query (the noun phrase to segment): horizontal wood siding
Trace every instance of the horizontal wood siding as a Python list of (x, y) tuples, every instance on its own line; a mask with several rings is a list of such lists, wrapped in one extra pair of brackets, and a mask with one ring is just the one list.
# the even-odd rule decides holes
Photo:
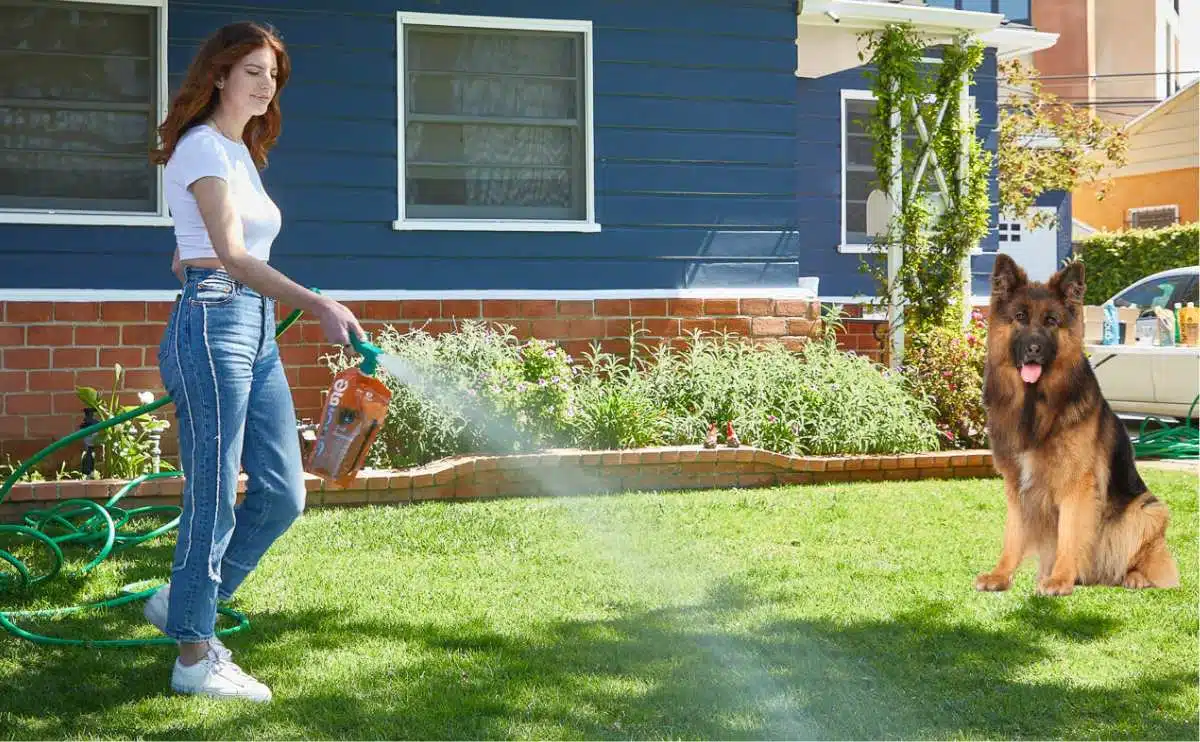
[[(329, 289), (648, 289), (725, 284), (794, 286), (796, 274), (820, 276), (822, 295), (845, 295), (872, 290), (858, 269), (859, 256), (838, 254), (841, 178), (839, 89), (865, 87), (860, 70), (816, 80), (797, 80), (793, 0), (438, 0), (256, 0), (252, 3), (171, 0), (169, 15), (169, 85), (174, 91), (201, 38), (222, 23), (249, 18), (272, 23), (281, 31), (293, 57), (294, 77), (283, 93), (284, 129), (263, 178), (286, 218), (272, 257), (275, 265), (302, 283)], [(395, 232), (390, 225), (396, 216), (396, 106), (395, 11), (588, 19), (594, 22), (596, 204), (601, 233)], [(172, 289), (176, 284), (168, 269), (173, 242), (170, 228), (0, 225), (0, 288)], [(995, 61), (990, 54), (975, 89), (983, 119), (980, 130), (994, 149)]]

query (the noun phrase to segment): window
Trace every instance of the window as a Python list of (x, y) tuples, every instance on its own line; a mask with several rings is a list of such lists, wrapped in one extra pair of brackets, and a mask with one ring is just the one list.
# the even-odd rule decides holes
[(148, 161), (166, 98), (164, 5), (163, 0), (113, 0), (109, 2), (64, 2), (45, 0), (0, 0), (0, 222), (169, 225), (161, 195), (159, 168)]
[[(842, 153), (843, 157), (842, 180), (842, 252), (867, 252), (874, 236), (867, 234), (867, 201), (872, 191), (878, 188), (873, 157), (873, 142), (866, 125), (876, 106), (872, 92), (861, 90), (842, 90)], [(925, 184), (935, 202), (940, 200), (933, 174), (933, 167), (931, 162), (925, 170)], [(903, 138), (903, 147), (910, 148), (919, 146), (919, 136), (906, 128)]]
[(1178, 204), (1130, 208), (1128, 212), (1128, 226), (1135, 229), (1144, 228), (1160, 228), (1179, 223)]
[(1021, 242), (1021, 222), (1012, 222), (1000, 221), (998, 224), (998, 242)]
[(400, 125), (397, 229), (469, 229), (531, 231), (599, 231), (594, 215), (591, 22), (553, 21), (410, 13), (397, 14)]
[(1197, 286), (1195, 274), (1182, 274), (1145, 280), (1121, 293), (1114, 303), (1117, 307), (1124, 307), (1134, 304), (1143, 309), (1159, 306), (1170, 308), (1176, 303), (1197, 302)]

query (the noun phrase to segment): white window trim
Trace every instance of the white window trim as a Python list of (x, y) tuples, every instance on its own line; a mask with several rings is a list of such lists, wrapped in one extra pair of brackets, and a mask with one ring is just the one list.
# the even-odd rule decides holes
[[(169, 227), (173, 225), (166, 202), (162, 167), (155, 167), (155, 181), (158, 195), (156, 212), (79, 211), (54, 209), (34, 210), (0, 209), (0, 224), (78, 225), (83, 226), (134, 226)], [(147, 7), (156, 8), (158, 25), (157, 42), (157, 85), (158, 117), (156, 126), (165, 119), (168, 107), (168, 0), (68, 0), (68, 2)]]
[[(846, 217), (847, 148), (847, 132), (848, 126), (846, 101), (875, 101), (876, 98), (872, 91), (864, 89), (841, 89), (839, 102), (840, 112), (839, 120), (840, 130), (840, 181), (841, 185), (839, 200), (840, 222), (839, 226), (840, 232), (838, 252), (842, 254), (880, 254), (884, 252), (884, 248), (864, 243), (851, 243), (847, 242)], [(984, 251), (980, 246), (970, 251), (972, 256), (983, 255)], [(941, 61), (933, 58), (923, 58), (922, 62), (937, 63)], [(969, 103), (973, 110), (975, 106), (975, 96), (969, 96)]]
[(848, 243), (847, 238), (847, 183), (848, 147), (847, 132), (848, 128), (847, 101), (875, 101), (875, 96), (871, 91), (860, 89), (841, 89), (839, 102), (840, 152), (840, 184), (839, 207), (840, 215), (838, 252), (849, 254), (868, 254), (882, 252), (881, 248), (863, 243)]
[[(602, 229), (595, 216), (595, 187), (594, 80), (593, 23), (585, 20), (562, 20), (408, 12), (396, 12), (397, 51), (397, 152), (397, 218), (392, 225), (395, 231), (485, 231), (526, 232), (598, 232)], [(405, 54), (404, 39), (405, 25), (433, 25), (466, 28), (480, 28), (531, 31), (552, 31), (582, 34), (584, 43), (585, 109), (584, 129), (585, 133), (584, 174), (586, 219), (581, 220), (461, 219), (409, 219), (406, 214), (405, 171)]]

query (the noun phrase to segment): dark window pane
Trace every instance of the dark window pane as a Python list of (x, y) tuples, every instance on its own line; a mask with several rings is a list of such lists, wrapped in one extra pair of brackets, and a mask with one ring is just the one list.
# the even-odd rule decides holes
[(866, 240), (867, 207), (865, 202), (846, 202), (846, 227), (848, 244), (864, 244)]
[(153, 63), (149, 60), (93, 56), (44, 55), (20, 52), (0, 55), (0, 99), (96, 101), (137, 104), (148, 104), (155, 86)]
[(155, 168), (147, 158), (157, 117), (157, 90), (156, 9), (143, 7), (27, 0), (0, 0), (0, 208), (29, 209), (156, 211), (157, 200)]
[(871, 191), (875, 189), (877, 179), (874, 171), (848, 171), (846, 175), (846, 192), (845, 196), (848, 201), (861, 201), (865, 203)]
[(539, 78), (470, 76), (464, 77), (447, 74), (417, 73), (409, 77), (409, 112), (416, 113), (532, 118), (571, 119), (577, 118), (576, 82)]
[(569, 207), (571, 201), (570, 174), (566, 169), (491, 168), (485, 167), (411, 166), (408, 170), (408, 202), (414, 204), (476, 206), (493, 206), (500, 205)]
[(1176, 302), (1181, 301), (1181, 297), (1193, 278), (1187, 275), (1147, 280), (1121, 294), (1114, 304), (1120, 307), (1136, 304), (1140, 308), (1144, 309), (1156, 305), (1170, 307)]
[(1003, 14), (1009, 21), (1023, 24), (1027, 24), (1031, 23), (1031, 4), (1030, 0), (998, 0), (996, 11)]
[(874, 168), (874, 145), (872, 139), (866, 136), (846, 136), (846, 164), (870, 167)]
[(573, 129), (547, 126), (527, 127), (478, 124), (457, 124), (413, 123), (408, 126), (406, 133), (406, 161), (463, 164), (522, 165), (544, 165), (569, 166), (572, 162)]
[(146, 167), (144, 158), (32, 152), (0, 151), (0, 208), (46, 208), (49, 203), (64, 209), (153, 210), (155, 206), (155, 179), (152, 171)]
[(73, 2), (9, 2), (0, 3), (0, 49), (78, 55), (94, 55), (137, 57), (148, 60), (156, 56), (152, 47), (153, 30), (151, 10), (129, 6), (107, 6)]
[(121, 153), (145, 155), (148, 151), (149, 114), (99, 111), (0, 106), (0, 150), (46, 150), (103, 153)]
[(432, 70), (522, 75), (544, 75), (572, 77), (577, 75), (576, 36), (564, 34), (507, 33), (449, 29), (444, 31), (424, 30), (410, 30), (408, 36), (408, 71)]

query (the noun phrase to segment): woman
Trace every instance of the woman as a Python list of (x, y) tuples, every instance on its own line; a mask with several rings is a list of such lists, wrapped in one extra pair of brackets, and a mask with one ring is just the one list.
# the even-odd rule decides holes
[[(281, 227), (281, 213), (264, 190), (259, 175), (282, 128), (278, 92), (287, 82), (291, 66), (283, 44), (271, 31), (253, 23), (235, 23), (219, 29), (199, 50), (159, 132), (162, 146), (153, 152), (152, 161), (165, 165), (164, 180), (177, 241), (172, 269), (184, 284), (159, 348), (159, 371), (175, 405), (182, 468), (186, 478), (170, 583), (146, 601), (145, 617), (179, 643), (170, 685), (178, 692), (267, 701), (272, 692), (233, 663), (229, 652), (214, 635), (217, 600), (228, 600), (271, 545), (304, 510), (305, 487), (292, 397), (274, 338), (275, 301), (316, 314), (329, 341), (345, 345), (351, 333), (366, 337), (353, 314), (345, 306), (297, 285), (268, 264), (272, 244)], [(240, 467), (249, 475), (244, 502), (234, 508)]]

